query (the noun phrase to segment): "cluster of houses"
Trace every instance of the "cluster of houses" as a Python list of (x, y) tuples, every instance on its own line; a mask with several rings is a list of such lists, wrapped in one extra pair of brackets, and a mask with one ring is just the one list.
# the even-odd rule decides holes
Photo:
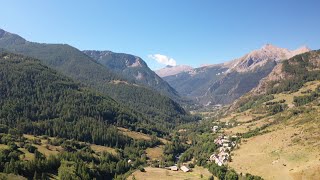
[[(217, 165), (221, 166), (227, 162), (230, 158), (230, 153), (233, 147), (234, 148), (237, 144), (235, 143), (237, 142), (231, 141), (229, 136), (221, 135), (220, 135), (215, 139), (214, 143), (218, 145), (219, 147), (218, 152), (215, 153), (211, 155), (209, 159), (211, 162), (215, 162)], [(231, 136), (235, 138), (237, 137), (235, 136)]]
[[(178, 166), (175, 165), (175, 166), (166, 167), (166, 169), (174, 171), (178, 171), (179, 170)], [(183, 166), (180, 167), (180, 171), (181, 170), (184, 172), (189, 172), (190, 170), (188, 167), (183, 165)]]
[[(164, 168), (172, 171), (177, 171), (179, 170), (179, 166), (178, 168), (177, 164), (173, 165), (175, 166), (166, 167)], [(181, 170), (184, 172), (189, 172), (192, 170), (185, 165), (187, 164), (185, 164), (181, 166), (180, 169)], [(178, 162), (182, 155), (183, 154), (178, 154), (174, 157), (176, 158), (176, 162)]]

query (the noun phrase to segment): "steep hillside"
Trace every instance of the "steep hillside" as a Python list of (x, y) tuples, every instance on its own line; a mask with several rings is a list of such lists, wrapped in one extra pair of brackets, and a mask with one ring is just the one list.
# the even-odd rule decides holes
[[(319, 58), (320, 60), (319, 49), (318, 51), (314, 51), (296, 56), (290, 59), (278, 64), (268, 76), (262, 79), (262, 80), (259, 84), (259, 86), (254, 89), (253, 88), (253, 92), (258, 93), (265, 93), (268, 91), (274, 91), (279, 92), (291, 90), (294, 90), (300, 87), (305, 82), (310, 80), (308, 79), (316, 79), (319, 71), (318, 71), (320, 67), (320, 63)], [(296, 87), (293, 87), (289, 84), (295, 84), (298, 83)], [(276, 90), (271, 90), (273, 85)], [(286, 84), (281, 86), (279, 87), (280, 84)]]
[(185, 111), (181, 108), (179, 104), (167, 97), (145, 87), (137, 85), (129, 79), (127, 79), (118, 74), (116, 74), (108, 68), (97, 62), (77, 49), (68, 45), (62, 44), (45, 44), (30, 42), (17, 35), (5, 31), (0, 29), (0, 47), (10, 52), (16, 53), (39, 59), (43, 63), (48, 66), (75, 80), (100, 92), (111, 97), (120, 103), (125, 105), (142, 113), (149, 119), (155, 123), (160, 120), (164, 120), (173, 126), (172, 122), (182, 122), (189, 118)]
[[(250, 90), (258, 85), (259, 81), (270, 73), (276, 64), (275, 61), (270, 61), (261, 66), (256, 67), (254, 70), (250, 71), (241, 72), (235, 71), (231, 71), (224, 76), (218, 81), (217, 81), (212, 84), (204, 95), (204, 96), (199, 98), (199, 101), (203, 103), (220, 104), (229, 104), (240, 97), (244, 94), (250, 91)], [(207, 102), (207, 100), (208, 99), (211, 101)]]
[(320, 51), (317, 50), (295, 56), (287, 60), (283, 61), (276, 66), (268, 76), (261, 80), (258, 86), (249, 93), (238, 100), (233, 104), (231, 109), (235, 109), (240, 106), (245, 107), (249, 107), (255, 103), (260, 99), (268, 95), (269, 96), (276, 93), (291, 93), (295, 92), (301, 88), (306, 82), (312, 81), (320, 79)]
[[(123, 141), (115, 129), (110, 125), (117, 125), (127, 127), (132, 127), (144, 123), (144, 119), (134, 112), (127, 108), (121, 106), (109, 97), (103, 96), (89, 90), (80, 86), (69, 79), (41, 64), (40, 61), (9, 53), (0, 53), (0, 110), (0, 123), (12, 128), (16, 128), (23, 133), (45, 134), (53, 136), (58, 136), (68, 138), (73, 138), (89, 142), (95, 142), (99, 144), (120, 145), (120, 141)], [(100, 137), (99, 143), (97, 139), (96, 133), (104, 134), (109, 133), (113, 136)]]
[(289, 49), (279, 48), (268, 44), (259, 49), (251, 52), (242, 57), (223, 64), (214, 65), (210, 65), (190, 70), (170, 76), (163, 77), (165, 80), (183, 96), (191, 97), (204, 105), (215, 104), (229, 104), (258, 85), (259, 81), (270, 73), (279, 61), (292, 57), (297, 54), (309, 51), (309, 48), (303, 47), (293, 51), (287, 50)]
[(212, 84), (217, 81), (223, 77), (223, 73), (228, 69), (222, 66), (218, 65), (214, 66), (211, 66), (199, 68), (196, 68), (189, 71), (180, 73), (172, 76), (167, 76), (163, 78), (183, 96), (186, 96), (195, 98), (203, 96), (207, 91)]
[[(125, 127), (130, 129), (147, 133), (156, 133), (160, 135), (169, 133), (169, 129), (182, 122), (182, 118), (188, 118), (179, 116), (174, 109), (185, 112), (179, 105), (172, 101), (168, 101), (160, 97), (154, 97), (160, 105), (154, 107), (152, 102), (148, 104), (150, 111), (158, 111), (157, 114), (149, 112), (152, 119), (138, 112), (144, 106), (137, 106), (137, 110), (132, 110), (126, 106), (120, 104), (108, 97), (94, 92), (75, 83), (71, 80), (62, 76), (58, 73), (41, 64), (38, 60), (8, 53), (1, 53), (0, 92), (1, 99), (0, 102), (1, 107), (0, 122), (14, 127), (18, 121), (19, 125), (31, 130), (28, 122), (34, 122), (53, 123), (53, 126), (60, 126), (65, 122), (76, 123), (73, 125), (78, 126), (78, 120), (92, 119), (102, 120), (108, 124)], [(145, 94), (139, 96), (144, 100), (151, 99), (153, 94)], [(39, 131), (43, 133), (48, 130), (40, 129), (44, 126), (31, 128), (36, 132)], [(124, 87), (120, 85), (116, 87), (123, 90), (121, 94), (125, 93)], [(167, 116), (175, 117), (177, 119), (163, 118)], [(162, 112), (160, 108), (164, 109), (165, 113)], [(57, 128), (49, 126), (45, 128)], [(69, 133), (60, 131), (59, 133)], [(62, 124), (56, 123), (61, 121)], [(55, 134), (58, 131), (54, 130)], [(140, 98), (138, 96), (133, 98)], [(134, 89), (129, 90), (134, 91)]]
[[(154, 134), (167, 134), (169, 129), (160, 129), (169, 123), (164, 121), (153, 122), (135, 111), (121, 105), (109, 97), (88, 89), (42, 64), (39, 60), (6, 52), (0, 54), (0, 173), (0, 179), (24, 179), (19, 176), (31, 179), (114, 179), (125, 179), (125, 174), (147, 164), (146, 150), (162, 143)], [(153, 133), (153, 136), (138, 133), (150, 139), (136, 139), (130, 136), (136, 131)], [(133, 130), (128, 134), (118, 131), (123, 127)]]
[(87, 56), (80, 51), (73, 47), (65, 44), (46, 44), (30, 42), (19, 36), (15, 34), (10, 33), (0, 29), (0, 48), (6, 49), (8, 51), (25, 55), (39, 59), (45, 64), (51, 67), (60, 71), (64, 74), (72, 78), (81, 82), (87, 83), (89, 85), (94, 85), (98, 82), (107, 82), (114, 79), (122, 79), (101, 65), (97, 63)]
[(320, 51), (318, 50), (295, 56), (278, 64), (271, 74), (262, 81), (259, 87), (239, 99), (232, 107), (232, 112), (219, 120), (230, 125), (223, 131), (227, 134), (232, 135), (236, 134), (244, 139), (239, 149), (235, 150), (232, 162), (228, 164), (238, 172), (256, 174), (266, 179), (319, 179), (320, 175), (319, 156), (320, 158), (319, 131), (320, 123), (319, 119), (320, 107)]
[(149, 87), (166, 95), (174, 99), (179, 99), (177, 92), (166, 82), (159, 77), (155, 72), (153, 72), (141, 58), (133, 55), (122, 53), (116, 53), (109, 51), (99, 51), (85, 50), (84, 53), (91, 57), (99, 63), (107, 67), (114, 72), (122, 75), (127, 79), (129, 79), (138, 84), (143, 85)]
[(319, 133), (320, 123), (319, 119), (320, 107), (320, 79), (308, 82), (302, 85), (303, 86), (294, 92), (278, 93), (272, 94), (272, 98), (268, 98), (263, 101), (260, 99), (254, 102), (258, 102), (243, 111), (240, 107), (238, 111), (224, 117), (221, 121), (226, 122), (232, 125), (224, 132), (230, 135), (240, 135), (244, 139), (239, 148), (233, 152), (232, 162), (228, 164), (238, 172), (255, 174), (267, 179), (319, 179), (320, 175), (319, 157), (320, 157)]

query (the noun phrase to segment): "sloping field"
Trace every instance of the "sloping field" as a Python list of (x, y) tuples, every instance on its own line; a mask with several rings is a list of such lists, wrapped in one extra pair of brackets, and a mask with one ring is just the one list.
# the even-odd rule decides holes
[[(147, 140), (151, 140), (151, 136), (143, 133), (132, 131), (128, 129), (120, 127), (118, 127), (118, 130), (121, 132), (125, 135), (130, 137), (134, 139)], [(167, 140), (162, 138), (158, 138), (163, 144), (169, 143), (171, 142)]]
[(212, 175), (207, 169), (201, 167), (197, 167), (193, 169), (192, 168), (192, 172), (186, 172), (186, 173), (180, 170), (178, 171), (173, 171), (160, 168), (156, 168), (149, 167), (145, 168), (146, 172), (135, 171), (128, 179), (128, 180), (132, 180), (134, 176), (136, 180), (191, 180), (202, 179), (206, 180), (210, 178)]
[(147, 148), (146, 151), (147, 157), (151, 159), (152, 160), (160, 160), (163, 155), (163, 151), (164, 147), (165, 146), (161, 145), (153, 148)]
[[(247, 141), (242, 143), (239, 149), (234, 151), (233, 161), (228, 164), (238, 172), (255, 174), (261, 176), (266, 179), (280, 179), (278, 180), (292, 179), (296, 180), (301, 179), (320, 179), (320, 142), (319, 144), (320, 136), (320, 119), (318, 119), (317, 114), (320, 111), (316, 111), (309, 114), (305, 114), (301, 116), (292, 118), (280, 125), (276, 125), (270, 128), (269, 128), (272, 132), (247, 139)], [(310, 114), (316, 114), (313, 116)]]

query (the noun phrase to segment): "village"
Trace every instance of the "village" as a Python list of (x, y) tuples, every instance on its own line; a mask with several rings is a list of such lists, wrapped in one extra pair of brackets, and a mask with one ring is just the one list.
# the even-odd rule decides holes
[[(219, 166), (225, 165), (228, 163), (227, 162), (231, 161), (231, 151), (238, 146), (237, 141), (239, 139), (238, 136), (234, 135), (230, 136), (223, 134), (225, 133), (220, 133), (216, 139), (214, 141), (215, 144), (219, 147), (217, 151), (212, 154), (208, 159), (208, 161), (213, 162)], [(173, 171), (178, 171), (180, 170), (184, 172), (189, 172), (193, 170), (186, 165), (183, 165), (179, 168), (177, 164), (173, 166), (166, 167), (164, 168)], [(221, 127), (220, 127), (216, 125), (211, 128), (213, 134), (218, 134)], [(176, 158), (179, 159), (178, 155)], [(227, 122), (226, 125), (228, 125)]]
[[(218, 151), (214, 153), (209, 157), (209, 161), (214, 162), (218, 165), (221, 166), (225, 164), (230, 160), (231, 160), (231, 156), (230, 154), (231, 152), (237, 145), (236, 141), (237, 137), (235, 135), (230, 138), (229, 136), (221, 134), (215, 139), (214, 143), (219, 146)], [(214, 126), (213, 130), (216, 129)]]
[[(222, 128), (222, 126), (214, 125), (211, 129), (213, 134), (219, 134), (217, 138), (214, 141), (214, 142), (218, 147), (219, 145), (218, 151), (213, 153), (209, 158), (209, 161), (212, 162), (216, 163), (219, 166), (225, 165), (228, 161), (231, 161), (231, 156), (230, 154), (232, 150), (238, 146), (237, 141), (239, 139), (238, 136), (234, 135), (230, 136), (226, 135), (223, 133), (219, 133)], [(225, 126), (234, 126), (234, 124), (229, 124), (231, 123), (227, 122), (226, 121)]]

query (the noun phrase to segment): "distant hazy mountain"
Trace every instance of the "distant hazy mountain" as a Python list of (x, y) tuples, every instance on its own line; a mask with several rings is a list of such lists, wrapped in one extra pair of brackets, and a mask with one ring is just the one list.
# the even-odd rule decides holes
[(307, 47), (303, 47), (296, 50), (291, 51), (287, 49), (277, 47), (267, 44), (260, 49), (252, 51), (240, 58), (221, 64), (213, 65), (209, 65), (193, 69), (170, 76), (163, 77), (165, 80), (183, 96), (191, 97), (204, 105), (215, 104), (227, 104), (232, 102), (258, 85), (260, 80), (268, 75), (273, 69), (279, 61), (292, 57), (298, 54), (310, 51)]
[(114, 72), (123, 76), (127, 79), (129, 79), (138, 84), (143, 85), (149, 87), (166, 95), (177, 100), (179, 99), (179, 96), (175, 89), (172, 88), (167, 82), (162, 79), (154, 72), (150, 69), (147, 65), (140, 57), (128, 54), (122, 53), (116, 53), (109, 51), (101, 51), (85, 50), (84, 53), (91, 57), (99, 63), (107, 67)]
[(179, 73), (188, 71), (192, 69), (192, 67), (190, 66), (185, 65), (181, 65), (173, 66), (167, 65), (167, 66), (161, 69), (155, 71), (155, 73), (159, 75), (160, 77), (164, 77), (178, 74)]
[(180, 105), (168, 97), (148, 88), (136, 84), (131, 80), (126, 78), (121, 75), (115, 73), (111, 70), (72, 46), (64, 44), (49, 44), (30, 42), (19, 36), (0, 29), (0, 48), (10, 52), (27, 56), (39, 59), (44, 64), (75, 80), (100, 92), (111, 97), (121, 104), (133, 109), (141, 113), (152, 122), (155, 123), (158, 128), (164, 130), (169, 127), (172, 127), (176, 124), (173, 122), (182, 122), (186, 115), (186, 113)]

